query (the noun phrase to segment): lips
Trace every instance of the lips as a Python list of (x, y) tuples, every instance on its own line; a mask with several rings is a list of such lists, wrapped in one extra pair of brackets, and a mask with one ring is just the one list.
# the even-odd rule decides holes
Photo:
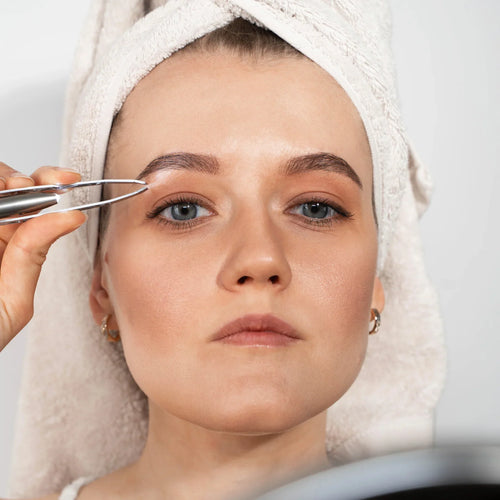
[(284, 321), (270, 314), (264, 315), (247, 315), (239, 318), (227, 324), (216, 333), (212, 340), (230, 344), (245, 345), (280, 346), (285, 345), (295, 342), (301, 338), (294, 328)]

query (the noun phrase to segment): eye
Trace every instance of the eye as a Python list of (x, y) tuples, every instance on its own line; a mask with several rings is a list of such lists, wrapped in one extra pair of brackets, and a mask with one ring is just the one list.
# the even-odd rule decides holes
[(315, 219), (324, 219), (331, 218), (340, 213), (327, 203), (317, 201), (307, 201), (309, 202), (302, 203), (292, 208), (291, 212), (308, 218)]
[(209, 216), (214, 215), (214, 211), (208, 208), (209, 206), (208, 202), (197, 198), (192, 195), (181, 195), (164, 201), (147, 214), (147, 219), (154, 219), (158, 222), (168, 225), (173, 229), (187, 229), (204, 221)]
[(298, 206), (298, 210), (299, 214), (309, 218), (322, 219), (334, 216), (336, 212), (332, 207), (326, 204), (321, 202), (314, 201), (310, 202), (303, 203)]
[(179, 222), (192, 220), (202, 216), (210, 215), (210, 213), (207, 209), (196, 203), (191, 201), (180, 201), (163, 208), (158, 214), (159, 215), (168, 219)]
[(318, 199), (311, 198), (313, 199), (306, 199), (301, 203), (292, 206), (287, 212), (297, 216), (308, 224), (324, 226), (327, 225), (331, 225), (342, 220), (346, 220), (352, 217), (352, 214), (328, 200)]

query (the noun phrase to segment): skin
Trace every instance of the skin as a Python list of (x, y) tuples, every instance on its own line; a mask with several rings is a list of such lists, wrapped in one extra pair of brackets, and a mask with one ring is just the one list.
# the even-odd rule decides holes
[[(108, 150), (108, 177), (135, 178), (154, 158), (179, 151), (213, 156), (221, 166), (218, 175), (177, 169), (152, 173), (147, 179), (149, 191), (112, 207), (95, 268), (89, 302), (97, 325), (110, 313), (110, 328), (119, 328), (127, 364), (136, 382), (148, 397), (150, 414), (148, 441), (138, 461), (82, 488), (79, 499), (109, 498), (180, 499), (212, 498), (223, 499), (251, 495), (329, 465), (324, 448), (326, 409), (345, 393), (358, 375), (366, 352), (371, 307), (383, 311), (384, 293), (376, 274), (377, 230), (372, 208), (372, 168), (368, 141), (356, 108), (331, 76), (306, 58), (243, 58), (221, 49), (211, 54), (181, 51), (159, 65), (137, 85), (125, 102)], [(213, 341), (213, 335), (228, 322), (247, 314), (272, 314), (289, 323), (301, 338), (285, 346), (239, 346)], [(355, 170), (363, 188), (343, 173), (315, 170), (285, 176), (283, 166), (289, 158), (316, 153), (332, 153), (344, 159)], [(178, 196), (195, 197), (204, 209), (193, 225), (178, 227), (165, 222), (168, 212), (148, 217), (155, 208)], [(322, 226), (302, 212), (304, 202), (319, 199), (351, 214), (350, 218), (333, 211)]]

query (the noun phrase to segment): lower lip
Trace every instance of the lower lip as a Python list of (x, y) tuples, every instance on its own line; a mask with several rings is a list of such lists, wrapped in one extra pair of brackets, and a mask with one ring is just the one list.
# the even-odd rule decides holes
[(220, 342), (228, 344), (247, 346), (286, 346), (296, 342), (299, 339), (288, 336), (272, 331), (243, 331), (219, 339)]

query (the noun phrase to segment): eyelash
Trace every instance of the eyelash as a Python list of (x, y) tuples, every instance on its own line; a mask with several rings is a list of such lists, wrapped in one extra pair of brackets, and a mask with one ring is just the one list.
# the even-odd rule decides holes
[[(353, 217), (353, 214), (327, 199), (315, 196), (310, 196), (297, 203), (296, 201), (289, 209), (285, 210), (292, 215), (296, 216), (304, 221), (308, 224), (316, 226), (331, 226), (343, 219), (349, 219)], [(175, 221), (160, 215), (165, 210), (175, 205), (184, 203), (189, 204), (198, 205), (214, 214), (215, 212), (207, 206), (207, 202), (193, 195), (188, 196), (182, 195), (169, 199), (146, 214), (147, 219), (155, 219), (159, 223), (164, 224), (179, 230), (188, 229), (197, 225), (202, 222), (207, 216), (203, 216), (188, 220), (182, 221)], [(291, 210), (297, 208), (307, 203), (312, 204), (317, 203), (322, 204), (332, 209), (335, 213), (333, 216), (322, 219), (316, 219), (298, 214), (292, 214)]]
[(215, 212), (207, 206), (207, 202), (193, 195), (186, 196), (185, 194), (169, 199), (157, 207), (156, 207), (146, 215), (147, 219), (155, 219), (159, 223), (167, 225), (179, 230), (188, 229), (197, 225), (207, 216), (198, 217), (194, 219), (182, 221), (176, 221), (167, 218), (160, 215), (163, 211), (177, 204), (191, 204), (201, 206), (213, 214)]
[(290, 210), (291, 210), (307, 203), (312, 204), (316, 203), (324, 205), (327, 207), (332, 209), (335, 213), (333, 216), (322, 219), (316, 219), (302, 215), (296, 214), (291, 214), (307, 221), (307, 224), (324, 227), (327, 226), (331, 226), (343, 220), (349, 219), (353, 217), (353, 214), (336, 204), (325, 198), (312, 195), (304, 198), (298, 202), (295, 201), (293, 205), (287, 210), (290, 214)]

